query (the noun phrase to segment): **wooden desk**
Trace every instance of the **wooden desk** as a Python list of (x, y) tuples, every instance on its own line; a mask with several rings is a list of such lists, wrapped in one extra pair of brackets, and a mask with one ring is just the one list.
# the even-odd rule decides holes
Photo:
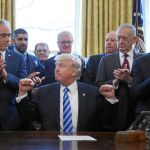
[[(61, 133), (55, 132), (47, 132), (43, 131), (37, 132), (39, 131), (34, 132), (27, 131), (23, 132), (0, 132), (0, 149), (5, 150), (138, 150), (136, 149), (140, 150), (149, 149), (150, 147), (150, 142), (148, 141), (144, 142), (132, 143), (115, 143), (114, 139), (115, 133), (102, 132), (90, 133), (92, 132), (83, 133), (79, 133), (77, 134), (85, 135), (89, 135), (97, 139), (99, 141), (93, 142), (95, 141), (84, 141), (74, 142), (76, 141), (70, 142), (63, 142), (59, 140), (58, 135)], [(71, 148), (68, 147), (64, 149), (62, 145), (65, 143), (68, 144), (68, 143), (72, 143)]]

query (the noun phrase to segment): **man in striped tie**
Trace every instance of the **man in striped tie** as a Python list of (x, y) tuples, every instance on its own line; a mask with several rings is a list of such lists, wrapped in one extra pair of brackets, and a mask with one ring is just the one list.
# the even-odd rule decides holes
[[(102, 131), (101, 114), (101, 107), (100, 102), (101, 104), (101, 99), (99, 91), (97, 87), (76, 81), (80, 78), (81, 70), (81, 62), (79, 58), (73, 55), (69, 54), (62, 54), (57, 57), (55, 72), (55, 78), (58, 82), (53, 83), (39, 88), (35, 95), (33, 99), (29, 101), (26, 95), (28, 91), (33, 88), (34, 82), (30, 79), (24, 79), (20, 81), (19, 88), (19, 96), (16, 100), (18, 104), (17, 103), (18, 110), (20, 117), (21, 124), (30, 125), (31, 120), (33, 120), (36, 116), (40, 116), (39, 120), (41, 124), (42, 130), (58, 131), (65, 132), (90, 131)], [(109, 91), (114, 95), (113, 91)]]
[(66, 86), (63, 91), (64, 91), (63, 102), (63, 131), (66, 132), (72, 132), (73, 128), (72, 119), (72, 114), (71, 109), (70, 102), (68, 94), (69, 90)]

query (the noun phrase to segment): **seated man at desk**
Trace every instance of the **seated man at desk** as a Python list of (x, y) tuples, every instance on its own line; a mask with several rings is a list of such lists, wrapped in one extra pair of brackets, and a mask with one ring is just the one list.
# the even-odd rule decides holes
[[(33, 80), (29, 79), (21, 79), (19, 86), (19, 95), (16, 100), (18, 104), (17, 105), (18, 110), (20, 118), (21, 124), (25, 126), (24, 130), (30, 130), (25, 128), (30, 127), (30, 122), (38, 115), (41, 125), (41, 130), (58, 131), (65, 132), (88, 131), (102, 131), (101, 125), (100, 104), (101, 99), (100, 94), (98, 88), (91, 85), (88, 85), (84, 83), (78, 82), (76, 80), (80, 77), (81, 71), (81, 62), (79, 58), (73, 55), (69, 54), (62, 54), (57, 57), (55, 72), (55, 79), (59, 82), (52, 83), (39, 88), (32, 100), (27, 97), (27, 92), (33, 88), (34, 84)], [(114, 91), (109, 91), (112, 92)]]

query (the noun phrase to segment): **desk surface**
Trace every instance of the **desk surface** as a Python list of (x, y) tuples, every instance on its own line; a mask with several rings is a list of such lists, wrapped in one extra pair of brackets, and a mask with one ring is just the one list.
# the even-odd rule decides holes
[[(68, 142), (62, 142), (57, 136), (61, 134), (57, 132), (47, 132), (43, 131), (39, 132), (35, 131), (35, 132), (28, 131), (22, 132), (9, 132), (5, 131), (7, 132), (0, 132), (0, 149), (9, 150), (57, 150), (129, 150), (140, 150), (149, 149), (150, 147), (150, 141), (131, 143), (117, 143), (114, 141), (115, 133), (103, 132), (90, 133), (92, 132), (77, 133), (80, 135), (89, 135), (97, 139), (97, 141), (82, 141), (74, 142), (76, 141)], [(67, 144), (67, 149), (62, 146), (66, 146)]]

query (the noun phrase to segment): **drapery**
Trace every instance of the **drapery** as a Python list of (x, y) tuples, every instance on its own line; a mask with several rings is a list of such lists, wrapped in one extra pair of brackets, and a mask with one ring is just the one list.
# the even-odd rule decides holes
[(116, 30), (116, 27), (124, 23), (132, 23), (132, 0), (82, 0), (82, 45), (81, 52), (82, 50), (82, 55), (87, 57), (88, 56), (95, 54), (102, 53), (104, 52), (104, 42), (106, 34), (111, 31)]
[(15, 27), (15, 0), (0, 0), (0, 17), (1, 19), (5, 19), (9, 21), (11, 25), (12, 29), (12, 31)]

